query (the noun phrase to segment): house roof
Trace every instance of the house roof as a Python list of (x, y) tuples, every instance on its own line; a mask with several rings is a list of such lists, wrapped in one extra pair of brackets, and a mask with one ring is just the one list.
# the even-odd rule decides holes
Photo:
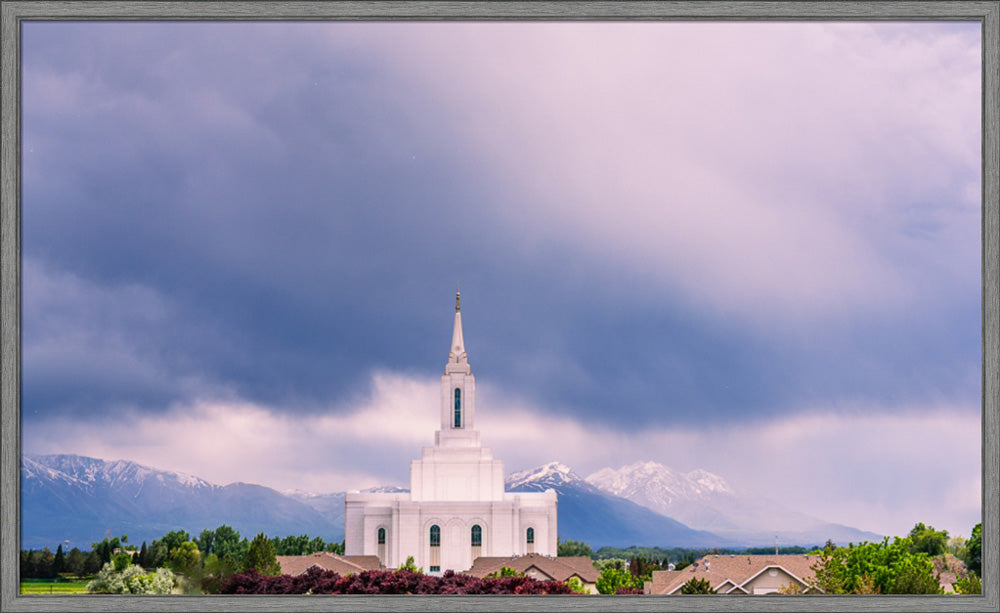
[(968, 569), (964, 561), (952, 554), (946, 553), (932, 558), (934, 566), (934, 571), (939, 577), (939, 582), (943, 590), (949, 592), (954, 590), (954, 585), (958, 580), (959, 577), (964, 577), (968, 575)]
[(276, 556), (282, 573), (295, 576), (301, 574), (313, 566), (318, 566), (323, 569), (332, 570), (342, 575), (357, 573), (367, 570), (372, 570), (382, 568), (378, 556), (341, 556), (328, 552), (323, 551), (305, 555)]
[(520, 572), (527, 572), (533, 567), (539, 572), (558, 581), (565, 581), (575, 574), (583, 583), (595, 583), (600, 576), (600, 572), (594, 567), (591, 558), (584, 556), (565, 556), (555, 557), (532, 553), (520, 556), (496, 557), (480, 557), (476, 559), (473, 565), (465, 574), (484, 576), (499, 570), (505, 565)]
[(689, 580), (696, 578), (708, 580), (713, 589), (723, 586), (722, 592), (748, 592), (742, 587), (768, 569), (777, 568), (806, 586), (813, 580), (815, 573), (811, 567), (819, 561), (820, 555), (789, 554), (769, 555), (738, 555), (719, 554), (704, 556), (692, 564), (680, 570), (668, 571), (653, 571), (650, 583), (650, 594), (669, 594), (679, 592), (680, 587)]

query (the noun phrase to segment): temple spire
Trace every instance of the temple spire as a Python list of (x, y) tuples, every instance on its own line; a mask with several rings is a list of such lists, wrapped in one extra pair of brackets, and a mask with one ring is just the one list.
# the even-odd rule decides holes
[(464, 346), (460, 307), (460, 293), (457, 289), (456, 294), (455, 316), (452, 341), (449, 356), (449, 364), (467, 364), (467, 358)]

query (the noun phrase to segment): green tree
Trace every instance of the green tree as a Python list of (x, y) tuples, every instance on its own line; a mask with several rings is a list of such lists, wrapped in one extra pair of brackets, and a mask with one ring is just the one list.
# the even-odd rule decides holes
[(79, 576), (83, 574), (84, 570), (84, 563), (86, 559), (86, 556), (79, 548), (75, 547), (66, 555), (66, 571), (75, 576)]
[(647, 581), (651, 579), (651, 574), (653, 570), (658, 570), (661, 568), (659, 563), (641, 556), (634, 556), (629, 564), (629, 571), (640, 580)]
[(45, 547), (40, 551), (31, 550), (30, 555), (30, 564), (34, 571), (31, 576), (42, 578), (50, 578), (55, 576), (54, 563), (54, 555)]
[(946, 551), (963, 560), (966, 556), (966, 547), (967, 539), (961, 536), (956, 535), (949, 539)]
[(171, 569), (176, 573), (188, 576), (196, 576), (201, 567), (201, 554), (197, 547), (196, 543), (189, 541), (181, 543), (178, 547), (172, 549), (169, 556)]
[(226, 568), (238, 569), (242, 568), (244, 558), (249, 548), (249, 543), (246, 538), (241, 538), (240, 533), (227, 525), (222, 525), (214, 530), (211, 538), (212, 546), (212, 553), (215, 553)]
[(707, 579), (693, 578), (681, 586), (680, 590), (682, 594), (714, 594), (717, 592), (711, 588), (710, 582)]
[(198, 548), (203, 554), (207, 555), (214, 552), (213, 547), (213, 543), (215, 535), (215, 531), (207, 530), (203, 530), (199, 536), (196, 542)]
[(960, 594), (982, 594), (982, 586), (980, 578), (973, 572), (971, 572), (966, 576), (959, 576), (955, 584), (956, 592)]
[(598, 592), (602, 594), (615, 594), (620, 588), (627, 587), (643, 588), (642, 582), (637, 580), (629, 571), (610, 566), (602, 570), (596, 584)]
[(144, 568), (151, 567), (148, 563), (148, 552), (147, 545), (145, 541), (143, 541), (139, 552), (134, 559), (135, 563)]
[(861, 593), (880, 593), (884, 594), (907, 593), (941, 593), (931, 558), (924, 552), (913, 553), (910, 538), (897, 538), (890, 544), (887, 537), (880, 543), (863, 543), (835, 549), (825, 548), (818, 562), (812, 566), (815, 573), (814, 586), (828, 594)]
[(576, 575), (570, 577), (564, 582), (570, 589), (572, 593), (577, 594), (586, 594), (587, 590), (584, 586), (582, 582)]
[(98, 554), (102, 564), (110, 562), (115, 549), (120, 548), (121, 544), (119, 537), (115, 537), (110, 539), (106, 538), (99, 542), (92, 543), (92, 550)]
[(303, 555), (311, 552), (309, 549), (310, 540), (307, 534), (298, 536), (287, 536), (281, 539), (276, 537), (271, 540), (277, 555)]
[(305, 553), (307, 554), (322, 551), (326, 548), (326, 544), (324, 540), (319, 537), (315, 537), (307, 545)]
[(492, 577), (524, 576), (526, 574), (511, 567), (504, 565), (499, 569), (487, 574), (487, 576)]
[(966, 545), (966, 556), (964, 559), (969, 569), (979, 575), (981, 575), (981, 551), (982, 547), (981, 538), (982, 523), (978, 523), (972, 530), (971, 536)]
[(64, 572), (66, 568), (66, 560), (61, 543), (57, 548), (57, 550), (54, 556), (53, 565), (53, 570), (55, 574), (58, 574)]
[(83, 564), (82, 575), (91, 575), (100, 571), (102, 567), (102, 563), (100, 555), (98, 552), (92, 550), (87, 554)]
[(145, 568), (158, 568), (165, 565), (169, 558), (169, 549), (167, 543), (161, 540), (154, 540), (148, 548), (144, 563), (141, 565)]
[(166, 545), (168, 549), (168, 554), (183, 543), (190, 541), (190, 536), (187, 532), (180, 530), (168, 532), (162, 540)]
[(276, 575), (280, 574), (280, 566), (277, 561), (274, 546), (272, 542), (264, 533), (259, 533), (250, 544), (243, 566), (244, 571), (255, 567), (261, 574), (268, 575)]
[(122, 571), (130, 565), (132, 564), (132, 558), (130, 554), (123, 551), (113, 554), (111, 562), (113, 565), (116, 571)]
[(587, 543), (579, 541), (568, 540), (564, 541), (559, 541), (557, 547), (557, 556), (584, 556), (593, 558), (594, 554), (593, 549)]
[(913, 553), (925, 553), (930, 556), (936, 556), (945, 552), (948, 546), (949, 536), (947, 531), (937, 531), (931, 526), (926, 526), (922, 523), (917, 523), (908, 535), (911, 543), (910, 551)]
[(601, 571), (607, 568), (611, 567), (620, 570), (627, 570), (628, 561), (621, 558), (605, 558), (603, 559), (594, 560), (594, 567)]
[(325, 550), (339, 555), (345, 555), (345, 541), (341, 541), (340, 543), (331, 542), (327, 544)]
[(422, 568), (415, 565), (415, 561), (414, 556), (411, 555), (407, 557), (405, 562), (399, 566), (399, 570), (408, 570), (413, 572), (422, 573)]

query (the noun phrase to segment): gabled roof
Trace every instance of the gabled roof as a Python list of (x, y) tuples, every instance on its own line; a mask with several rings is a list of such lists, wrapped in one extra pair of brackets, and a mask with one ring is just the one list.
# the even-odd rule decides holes
[(372, 570), (382, 568), (378, 556), (341, 556), (325, 551), (304, 555), (276, 556), (282, 573), (295, 576), (303, 573), (313, 566), (317, 566), (323, 569), (332, 570), (342, 575), (359, 573), (365, 570)]
[(577, 576), (583, 583), (595, 583), (600, 576), (600, 572), (594, 567), (591, 558), (584, 556), (567, 556), (555, 557), (532, 553), (520, 556), (506, 557), (480, 557), (476, 559), (472, 567), (464, 573), (481, 577), (500, 570), (504, 565), (520, 572), (526, 572), (533, 567), (539, 572), (558, 581), (565, 581), (573, 576)]
[(811, 567), (819, 561), (820, 556), (799, 554), (759, 555), (737, 555), (719, 554), (705, 556), (681, 570), (669, 571), (653, 571), (650, 584), (650, 594), (668, 594), (679, 593), (680, 588), (689, 580), (696, 578), (708, 580), (713, 589), (722, 588), (723, 593), (748, 592), (745, 586), (766, 570), (777, 569), (806, 587), (814, 579), (815, 573)]

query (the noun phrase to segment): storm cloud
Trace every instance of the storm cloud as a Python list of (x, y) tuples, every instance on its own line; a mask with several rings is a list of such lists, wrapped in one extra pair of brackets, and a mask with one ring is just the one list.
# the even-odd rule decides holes
[[(647, 431), (807, 423), (809, 415), (850, 421), (859, 409), (895, 421), (941, 406), (966, 420), (980, 414), (980, 32), (974, 23), (45, 23), (23, 26), (23, 416), (26, 440), (54, 442), (31, 432), (43, 423), (81, 424), (109, 419), (166, 422), (208, 406), (253, 407), (275, 420), (345, 420), (373, 402), (381, 376), (432, 383), (446, 360), (454, 290), (461, 282), (466, 342), (477, 381), (541, 419), (631, 439)], [(73, 430), (59, 434), (72, 448)]]

